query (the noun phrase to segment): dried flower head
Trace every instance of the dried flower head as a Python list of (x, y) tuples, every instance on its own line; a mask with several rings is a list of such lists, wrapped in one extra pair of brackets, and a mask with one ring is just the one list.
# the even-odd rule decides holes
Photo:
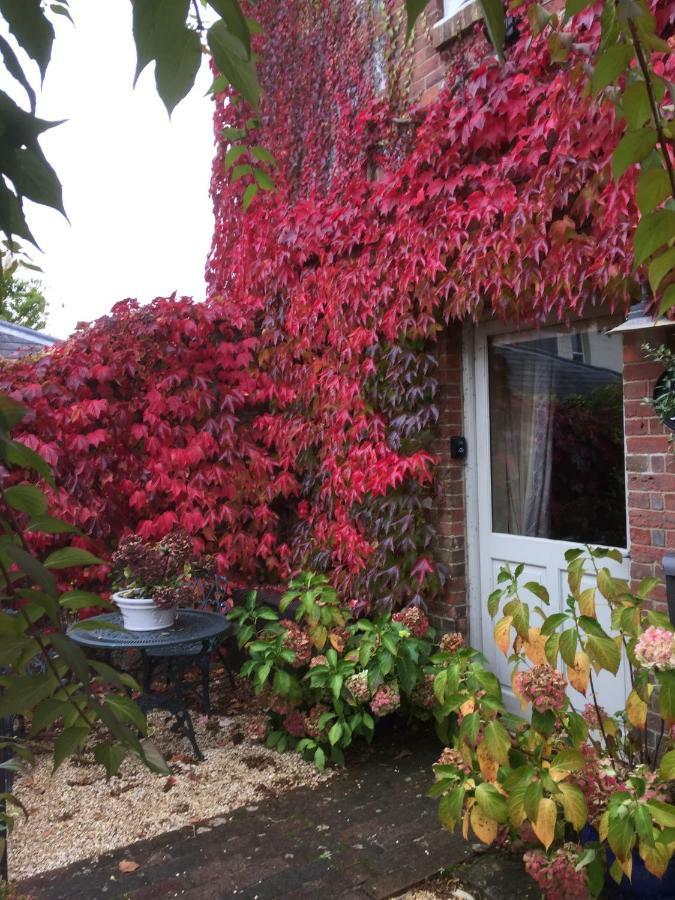
[(518, 671), (514, 677), (513, 683), (514, 691), (532, 704), (537, 711), (542, 712), (563, 707), (565, 700), (566, 680), (562, 674), (547, 664), (543, 664), (534, 667), (531, 671)]
[(426, 615), (418, 607), (410, 606), (392, 615), (392, 620), (402, 625), (409, 631), (412, 636), (419, 638), (425, 637), (429, 630), (429, 621)]
[(400, 706), (400, 693), (397, 683), (382, 684), (376, 691), (370, 703), (370, 707), (371, 711), (375, 717), (383, 717), (396, 711)]
[(456, 653), (459, 650), (464, 646), (464, 639), (462, 634), (458, 632), (447, 633), (442, 636), (439, 645), (439, 649), (444, 652)]

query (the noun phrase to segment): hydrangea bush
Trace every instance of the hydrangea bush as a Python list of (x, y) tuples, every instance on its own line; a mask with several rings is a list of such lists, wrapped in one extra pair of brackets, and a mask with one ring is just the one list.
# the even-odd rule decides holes
[(239, 644), (246, 647), (250, 657), (241, 672), (251, 678), (268, 714), (264, 727), (256, 720), (256, 736), (282, 751), (292, 747), (323, 768), (327, 759), (339, 764), (344, 762), (343, 750), (357, 737), (370, 741), (377, 721), (400, 710), (411, 716), (430, 720), (436, 703), (434, 684), (439, 664), (445, 665), (463, 643), (460, 635), (443, 636), (444, 651), (436, 654), (435, 634), (424, 611), (414, 606), (373, 620), (355, 617), (356, 602), (343, 604), (325, 576), (307, 572), (294, 581), (280, 602), (280, 612), (258, 604), (252, 592), (245, 606), (233, 609), (230, 616), (237, 626)]
[[(472, 832), (486, 844), (510, 839), (530, 847), (525, 856), (526, 868), (548, 898), (597, 896), (602, 891), (607, 867), (615, 881), (630, 880), (637, 855), (651, 874), (661, 879), (668, 867), (675, 847), (675, 808), (673, 801), (675, 770), (675, 634), (667, 617), (654, 610), (648, 598), (657, 580), (646, 579), (632, 592), (627, 583), (612, 576), (605, 562), (618, 558), (618, 551), (587, 547), (566, 552), (569, 593), (563, 610), (550, 613), (547, 589), (535, 582), (519, 584), (524, 567), (501, 569), (497, 588), (488, 599), (489, 614), (499, 616), (494, 629), (495, 642), (512, 664), (512, 691), (522, 707), (523, 717), (508, 711), (497, 679), (485, 670), (473, 651), (459, 649), (435, 675), (434, 688), (439, 705), (433, 711), (450, 745), (435, 766), (436, 782), (431, 793), (440, 799), (440, 819), (452, 831), (460, 822), (465, 839)], [(617, 675), (621, 666), (627, 666), (631, 688), (623, 709), (609, 713), (598, 701), (597, 675), (603, 670)], [(596, 604), (598, 593), (608, 602), (612, 624), (607, 630), (599, 621)]]

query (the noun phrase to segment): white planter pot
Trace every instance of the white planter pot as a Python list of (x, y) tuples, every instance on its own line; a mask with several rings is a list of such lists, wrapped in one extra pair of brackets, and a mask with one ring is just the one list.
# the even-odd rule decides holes
[(134, 590), (127, 590), (114, 593), (112, 599), (121, 611), (125, 629), (132, 631), (154, 631), (171, 627), (174, 623), (177, 613), (176, 609), (162, 609), (157, 607), (153, 599), (130, 596)]

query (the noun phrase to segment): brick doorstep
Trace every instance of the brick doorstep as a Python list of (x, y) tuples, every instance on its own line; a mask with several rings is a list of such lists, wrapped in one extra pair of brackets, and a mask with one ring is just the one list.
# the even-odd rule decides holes
[[(465, 841), (442, 830), (436, 815), (436, 802), (424, 796), (432, 782), (431, 765), (440, 750), (435, 741), (399, 734), (380, 742), (368, 756), (319, 790), (297, 789), (250, 812), (243, 808), (227, 816), (227, 821), (199, 834), (190, 826), (82, 862), (29, 879), (19, 885), (19, 893), (35, 900), (94, 900), (100, 898), (132, 898), (136, 900), (175, 897), (211, 900), (233, 897), (239, 900), (322, 897), (360, 900), (391, 897), (436, 874), (441, 868), (462, 862), (470, 851)], [(138, 871), (121, 875), (117, 863), (124, 858), (139, 862)], [(411, 751), (409, 756), (398, 759), (402, 747)]]

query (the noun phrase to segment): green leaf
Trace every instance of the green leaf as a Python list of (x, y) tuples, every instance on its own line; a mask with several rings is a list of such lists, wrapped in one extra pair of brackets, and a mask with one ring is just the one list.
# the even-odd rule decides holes
[(649, 154), (656, 144), (657, 137), (656, 130), (649, 128), (642, 128), (636, 131), (630, 131), (625, 134), (612, 154), (612, 172), (616, 182), (630, 166), (643, 160)]
[(27, 530), (31, 532), (50, 534), (73, 533), (78, 533), (79, 529), (60, 519), (46, 515), (33, 519), (28, 525)]
[(272, 191), (276, 188), (274, 182), (267, 173), (263, 170), (256, 167), (253, 173), (258, 186), (264, 190)]
[(230, 147), (225, 155), (223, 163), (224, 169), (231, 167), (239, 158), (248, 152), (248, 148), (246, 145), (238, 144)]
[(89, 662), (90, 667), (101, 677), (97, 680), (103, 680), (108, 682), (121, 690), (126, 688), (136, 691), (140, 691), (140, 686), (130, 674), (123, 672), (119, 672), (112, 667), (100, 661), (91, 659)]
[(5, 20), (11, 32), (27, 55), (36, 62), (44, 79), (51, 56), (52, 47), (54, 39), (54, 29), (45, 14), (40, 0), (0, 0), (0, 12)]
[(578, 633), (576, 628), (571, 628), (561, 632), (559, 644), (559, 649), (563, 659), (568, 665), (573, 667), (575, 664), (575, 659), (578, 637)]
[(503, 61), (503, 52), (505, 40), (505, 14), (502, 0), (479, 0), (488, 33), (499, 60)]
[(592, 661), (594, 661), (600, 666), (615, 675), (620, 667), (621, 657), (620, 651), (615, 641), (608, 637), (599, 637), (595, 635), (591, 635), (587, 638), (586, 649)]
[(9, 505), (18, 510), (26, 513), (32, 516), (41, 516), (47, 511), (47, 501), (45, 495), (37, 486), (29, 484), (22, 484), (10, 486), (5, 489), (5, 497)]
[(562, 771), (571, 772), (581, 770), (585, 763), (585, 759), (579, 750), (571, 749), (566, 749), (560, 751), (553, 759), (551, 763), (551, 768)]
[(317, 747), (314, 754), (314, 763), (319, 771), (324, 771), (325, 767), (325, 754), (321, 747)]
[(675, 780), (675, 749), (667, 752), (661, 759), (659, 770), (662, 778), (667, 781)]
[(488, 596), (487, 605), (489, 615), (494, 618), (498, 611), (503, 592), (501, 589), (496, 589)]
[[(621, 101), (621, 106), (629, 128), (633, 130), (639, 128), (647, 121), (651, 119), (651, 104), (644, 80), (638, 80), (626, 86), (622, 92)], [(663, 83), (652, 75), (652, 83), (658, 104), (662, 98), (664, 93)]]
[(89, 667), (86, 656), (80, 647), (65, 635), (60, 632), (56, 631), (49, 635), (49, 639), (53, 647), (61, 658), (76, 676), (83, 685), (87, 685), (89, 681)]
[(675, 807), (670, 804), (655, 800), (650, 800), (646, 804), (650, 811), (654, 820), (661, 825), (667, 828), (675, 828)]
[(544, 650), (547, 661), (554, 669), (556, 666), (558, 656), (560, 639), (560, 634), (556, 633), (552, 633), (547, 639)]
[(653, 169), (642, 169), (635, 190), (635, 199), (642, 215), (652, 211), (670, 195), (670, 180), (665, 169), (658, 166)]
[(565, 817), (573, 826), (578, 831), (585, 825), (588, 817), (588, 809), (584, 795), (578, 785), (571, 783), (562, 782), (557, 786), (561, 794), (562, 803)]
[(161, 753), (154, 742), (145, 738), (141, 743), (141, 756), (150, 769), (160, 774), (166, 775), (170, 775), (170, 769)]
[(540, 781), (532, 781), (526, 788), (523, 799), (523, 803), (526, 815), (530, 821), (536, 821), (540, 802), (543, 796), (543, 789)]
[(0, 435), (0, 454), (8, 464), (35, 471), (43, 477), (49, 484), (54, 485), (54, 480), (49, 466), (45, 460), (38, 454), (30, 448), (20, 442), (7, 439), (4, 435)]
[(54, 743), (54, 760), (53, 771), (56, 771), (66, 758), (72, 755), (83, 743), (89, 733), (89, 729), (85, 726), (72, 726), (63, 730), (57, 737)]
[(641, 264), (659, 248), (672, 240), (675, 235), (675, 211), (668, 209), (658, 209), (642, 217), (635, 232), (634, 239), (634, 262), (635, 268)]
[(38, 146), (31, 148), (22, 148), (15, 151), (10, 174), (15, 189), (18, 194), (39, 204), (55, 209), (65, 215), (63, 204), (61, 184), (54, 170)]
[(105, 704), (113, 710), (119, 719), (132, 725), (143, 735), (147, 735), (147, 724), (145, 716), (137, 704), (127, 696), (120, 694), (107, 693), (105, 696)]
[(67, 548), (62, 548), (51, 553), (44, 562), (45, 567), (52, 569), (61, 569), (79, 566), (103, 565), (103, 561), (86, 550), (76, 547), (69, 547)]
[(597, 57), (594, 70), (591, 79), (591, 93), (596, 94), (615, 81), (630, 64), (633, 54), (631, 48), (624, 43), (611, 46)]
[(429, 0), (405, 0), (405, 5), (407, 20), (407, 25), (406, 32), (408, 39), (415, 26), (417, 20), (428, 4)]
[(277, 165), (274, 157), (271, 152), (264, 147), (259, 145), (256, 145), (251, 148), (251, 152), (254, 158), (262, 162), (265, 162), (273, 166)]
[(192, 89), (202, 61), (202, 48), (198, 33), (186, 27), (165, 31), (157, 45), (157, 55), (155, 71), (155, 78), (158, 93), (170, 115), (178, 104)]
[(480, 726), (480, 718), (478, 712), (472, 712), (472, 713), (465, 715), (460, 727), (460, 737), (467, 742), (470, 746), (475, 747)]
[(498, 822), (503, 823), (507, 821), (508, 815), (506, 799), (497, 789), (493, 784), (487, 783), (481, 783), (476, 787), (475, 794), (476, 801), (484, 814), (489, 818), (493, 819)]
[(585, 9), (594, 4), (597, 0), (566, 0), (565, 11), (566, 16), (570, 17), (581, 12)]
[(242, 12), (237, 0), (206, 0), (209, 4), (221, 17), (224, 21), (229, 31), (238, 38), (245, 47), (250, 57), (251, 47), (250, 40), (251, 34), (248, 23)]
[(492, 720), (485, 728), (484, 738), (486, 745), (491, 757), (496, 761), (504, 765), (508, 763), (508, 753), (511, 748), (511, 740), (508, 733), (501, 723), (496, 720)]
[(0, 49), (5, 67), (9, 73), (13, 77), (22, 85), (28, 96), (31, 112), (34, 113), (36, 105), (36, 96), (34, 91), (26, 77), (19, 61), (11, 46), (4, 38), (0, 36)]
[(250, 58), (246, 47), (241, 40), (229, 31), (224, 21), (218, 21), (208, 29), (207, 40), (215, 63), (219, 71), (227, 78), (230, 83), (254, 109), (258, 107), (260, 89), (254, 64)]
[(675, 670), (671, 671), (666, 671), (657, 673), (657, 679), (660, 687), (659, 694), (659, 711), (661, 716), (669, 725), (675, 722)]
[(243, 195), (242, 204), (244, 211), (248, 209), (253, 200), (258, 193), (259, 189), (257, 184), (249, 184), (246, 188)]
[(675, 267), (675, 247), (672, 247), (653, 259), (649, 266), (648, 273), (649, 280), (652, 291), (656, 292), (662, 281)]
[(102, 742), (95, 747), (94, 752), (94, 756), (97, 761), (105, 767), (107, 778), (117, 774), (123, 761), (127, 755), (127, 750), (122, 745), (110, 742)]
[(442, 796), (439, 803), (439, 818), (442, 825), (450, 831), (454, 831), (457, 824), (461, 817), (465, 792), (464, 787), (456, 787), (455, 789)]
[(32, 713), (31, 718), (31, 736), (35, 736), (45, 729), (52, 725), (56, 720), (62, 717), (65, 711), (69, 708), (69, 704), (65, 701), (52, 698), (46, 698), (39, 703)]
[(675, 284), (670, 284), (666, 289), (659, 303), (658, 315), (665, 315), (675, 304)]
[(328, 735), (329, 741), (332, 746), (338, 743), (343, 733), (343, 728), (341, 722), (335, 722), (331, 728)]
[(641, 841), (651, 847), (655, 846), (654, 835), (654, 829), (651, 814), (645, 804), (638, 804), (635, 809), (634, 816), (636, 830)]
[(550, 602), (549, 593), (545, 586), (537, 582), (527, 582), (523, 587), (543, 602), (544, 604), (549, 605)]
[(564, 613), (554, 613), (547, 617), (542, 624), (540, 631), (543, 636), (551, 635), (560, 625), (567, 621), (568, 615)]
[(23, 713), (29, 711), (53, 692), (56, 683), (53, 675), (48, 672), (34, 675), (23, 675), (14, 677), (4, 690), (0, 699), (0, 717), (14, 713)]
[(2, 549), (7, 555), (32, 582), (40, 587), (49, 595), (56, 596), (58, 592), (56, 579), (53, 574), (46, 569), (41, 563), (22, 548), (12, 544), (7, 544)]

